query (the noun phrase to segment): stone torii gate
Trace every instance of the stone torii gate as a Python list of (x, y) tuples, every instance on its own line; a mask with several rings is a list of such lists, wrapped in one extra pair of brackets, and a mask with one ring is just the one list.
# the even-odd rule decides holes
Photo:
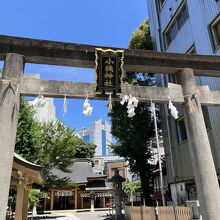
[[(171, 99), (173, 103), (177, 103), (183, 105), (187, 134), (190, 146), (190, 155), (192, 162), (195, 180), (197, 188), (203, 219), (208, 220), (218, 220), (220, 216), (220, 192), (216, 173), (209, 142), (201, 108), (201, 105), (220, 105), (220, 92), (214, 91), (204, 90), (196, 86), (194, 75), (207, 76), (220, 76), (220, 57), (214, 56), (188, 55), (183, 54), (161, 53), (149, 51), (133, 50), (128, 50), (124, 49), (124, 70), (128, 71), (156, 73), (178, 74), (181, 79), (181, 87), (179, 89), (124, 86), (122, 89), (122, 94), (130, 94), (138, 98), (139, 101), (148, 102), (167, 103)], [(31, 95), (38, 95), (40, 87), (44, 87), (42, 94), (47, 97), (61, 97), (78, 98), (101, 99), (105, 99), (102, 97), (95, 97), (94, 84), (84, 83), (79, 83), (49, 80), (29, 79), (23, 77), (24, 63), (30, 63), (45, 64), (91, 68), (95, 68), (95, 46), (39, 40), (5, 36), (0, 36), (0, 60), (4, 60), (4, 66), (2, 78), (0, 81), (0, 169), (1, 176), (0, 181), (0, 219), (5, 219), (11, 174), (19, 110), (19, 105), (20, 95), (24, 96)]]

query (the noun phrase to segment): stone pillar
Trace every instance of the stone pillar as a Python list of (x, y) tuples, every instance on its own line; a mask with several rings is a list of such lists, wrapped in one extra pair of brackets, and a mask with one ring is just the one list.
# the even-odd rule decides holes
[(75, 209), (79, 208), (77, 206), (78, 200), (77, 189), (75, 189)]
[(25, 187), (24, 182), (20, 180), (17, 188), (16, 203), (15, 218), (15, 220), (23, 220), (23, 218), (24, 206), (23, 208), (24, 203)]
[(53, 210), (54, 208), (54, 190), (51, 190), (51, 194), (50, 199), (51, 199), (50, 210)]
[(193, 171), (197, 189), (199, 202), (200, 202), (201, 212), (204, 220), (219, 220), (220, 216), (220, 191), (215, 168), (211, 150), (204, 120), (200, 102), (198, 90), (196, 86), (193, 70), (189, 69), (184, 69), (179, 73), (181, 81), (183, 91), (184, 99), (184, 103), (183, 108), (188, 140), (189, 142), (190, 155), (192, 163)]
[(3, 72), (2, 79), (0, 77), (0, 153), (0, 171), (1, 175), (0, 182), (0, 193), (1, 197), (0, 202), (0, 219), (5, 219), (8, 199), (10, 184), (12, 168), (14, 149), (16, 136), (19, 108), (20, 101), (19, 86), (23, 73), (24, 61), (23, 56), (16, 54), (7, 54), (4, 66)]

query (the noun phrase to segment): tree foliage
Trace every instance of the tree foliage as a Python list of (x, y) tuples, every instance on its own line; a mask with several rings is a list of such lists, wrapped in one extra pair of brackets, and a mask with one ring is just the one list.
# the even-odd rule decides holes
[(37, 205), (35, 206), (39, 205), (40, 200), (43, 196), (44, 194), (37, 189), (30, 189), (29, 194), (29, 201), (31, 205)]
[[(151, 113), (148, 105), (144, 103), (139, 103), (138, 107), (135, 110), (136, 115), (132, 118), (127, 118), (127, 113), (126, 104), (122, 106), (119, 102), (114, 102), (112, 110), (109, 115), (111, 116), (112, 122), (112, 134), (116, 137), (117, 143), (111, 146), (114, 153), (127, 159), (132, 171), (139, 174), (141, 180), (141, 184), (146, 204), (151, 205), (152, 182), (152, 171), (154, 168), (150, 162), (152, 156), (151, 153), (151, 147), (153, 143), (154, 134), (154, 125), (151, 119)], [(152, 48), (149, 27), (149, 22), (145, 21), (133, 34), (129, 43), (129, 49), (146, 49), (151, 50)], [(128, 83), (134, 85), (151, 86), (155, 84), (154, 74), (140, 73), (136, 73), (130, 72), (125, 74), (125, 83)]]
[(95, 151), (95, 145), (91, 144), (84, 143), (76, 134), (75, 130), (68, 128), (58, 120), (53, 122), (44, 123), (42, 124), (35, 119), (34, 114), (35, 113), (33, 109), (25, 100), (21, 99), (19, 119), (17, 133), (15, 149), (16, 153), (20, 154), (21, 156), (30, 161), (38, 164), (44, 167), (45, 175), (47, 182), (50, 185), (56, 181), (65, 183), (68, 181), (66, 180), (61, 181), (54, 176), (50, 172), (52, 168), (56, 168), (61, 170), (66, 171), (73, 165), (76, 158), (93, 158)]
[(132, 193), (136, 192), (141, 189), (141, 181), (139, 180), (135, 180), (137, 181), (128, 182), (124, 182), (122, 186), (123, 191), (128, 195), (130, 195), (128, 196), (132, 195)]
[(37, 146), (35, 145), (36, 139), (40, 139), (41, 127), (39, 123), (35, 120), (34, 115), (34, 111), (28, 103), (24, 101), (25, 100), (21, 98), (20, 103), (20, 108), (18, 124), (16, 140), (15, 151), (19, 154), (26, 159), (30, 161), (35, 162), (36, 156), (38, 152)]
[(143, 49), (152, 50), (152, 40), (150, 34), (149, 25), (149, 21), (147, 20), (145, 20), (132, 35), (130, 40), (129, 43), (128, 48), (131, 49)]

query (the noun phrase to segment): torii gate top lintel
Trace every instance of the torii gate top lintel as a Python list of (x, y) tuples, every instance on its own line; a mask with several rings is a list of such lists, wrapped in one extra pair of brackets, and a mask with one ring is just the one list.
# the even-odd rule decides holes
[[(0, 60), (4, 60), (7, 53), (17, 53), (25, 56), (25, 62), (30, 63), (43, 64), (67, 66), (90, 68), (95, 68), (95, 50), (97, 47), (106, 49), (107, 47), (70, 43), (42, 40), (37, 40), (33, 39), (0, 35)], [(163, 73), (174, 74), (184, 68), (189, 68), (193, 69), (195, 75), (212, 76), (220, 76), (220, 57), (207, 55), (193, 55), (162, 52), (157, 52), (145, 50), (132, 50), (124, 49), (124, 71), (129, 71), (155, 73)], [(122, 49), (120, 48), (110, 48), (113, 49)]]
[[(89, 68), (95, 68), (95, 52), (96, 46), (76, 44), (42, 40), (38, 40), (0, 35), (0, 59), (5, 60), (7, 53), (14, 53), (23, 55), (25, 62), (43, 64), (70, 66)], [(177, 73), (183, 69), (188, 68), (193, 69), (195, 75), (220, 76), (220, 57), (203, 55), (191, 55), (148, 51), (142, 50), (130, 50), (124, 49), (124, 71), (131, 71), (155, 72), (164, 73)], [(91, 99), (106, 99), (106, 97), (99, 97), (95, 96), (94, 88), (94, 84), (88, 83), (79, 83), (49, 80), (44, 80), (25, 78), (20, 83), (20, 95), (38, 95), (40, 86), (44, 88), (43, 95), (49, 97), (64, 97), (64, 95), (70, 98), (84, 98), (88, 96)], [(122, 91), (123, 94), (130, 94), (136, 97), (141, 101), (168, 102), (170, 98), (175, 103), (183, 103), (184, 101), (183, 95), (181, 87), (171, 88), (162, 88), (123, 86)], [(220, 104), (220, 93), (218, 92), (209, 91), (199, 88), (201, 94), (201, 104), (206, 105), (215, 105)], [(111, 48), (115, 50), (119, 48)]]
[[(130, 50), (124, 50), (124, 71), (167, 73), (178, 73), (180, 77), (181, 85), (170, 88), (162, 88), (123, 86), (122, 91), (123, 94), (130, 94), (136, 97), (141, 101), (148, 101), (152, 99), (155, 102), (168, 102), (170, 98), (174, 102), (183, 103), (183, 110), (186, 127), (192, 165), (201, 209), (201, 213), (204, 219), (209, 220), (218, 220), (220, 215), (220, 194), (218, 181), (209, 142), (202, 111), (201, 104), (220, 104), (220, 92), (199, 89), (196, 84), (194, 75), (220, 76), (220, 57), (214, 56), (206, 56), (160, 53), (150, 51)], [(0, 153), (0, 172), (3, 176), (0, 179), (0, 192), (1, 196), (0, 205), (0, 219), (5, 219), (12, 165), (18, 119), (20, 95), (38, 95), (40, 86), (44, 87), (44, 91), (43, 95), (54, 97), (64, 96), (80, 98), (88, 96), (91, 98), (96, 98), (93, 84), (78, 83), (57, 81), (46, 81), (26, 78), (22, 76), (23, 72), (23, 67), (25, 62), (34, 63), (93, 68), (95, 67), (95, 51), (96, 47), (92, 46), (46, 41), (36, 40), (4, 36), (0, 36), (0, 59), (5, 60), (3, 72), (3, 76), (0, 80)]]

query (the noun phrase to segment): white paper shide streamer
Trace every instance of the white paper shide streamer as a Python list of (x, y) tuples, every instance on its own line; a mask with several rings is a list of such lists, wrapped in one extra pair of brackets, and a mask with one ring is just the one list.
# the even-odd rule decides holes
[(176, 120), (178, 117), (178, 111), (171, 101), (170, 99), (168, 107), (170, 109), (172, 117), (173, 116)]
[(40, 89), (38, 97), (37, 97), (33, 100), (32, 105), (35, 107), (44, 107), (46, 103), (46, 99), (45, 98), (42, 94), (42, 93), (44, 89), (43, 87), (40, 87)]
[(155, 105), (152, 101), (151, 103), (150, 109), (151, 113), (151, 121), (154, 117), (155, 107)]
[(120, 104), (124, 105), (125, 102), (128, 102), (127, 107), (128, 118), (129, 116), (130, 118), (134, 116), (135, 114), (135, 109), (138, 105), (138, 99), (135, 99), (137, 98), (131, 96), (130, 94), (129, 98), (126, 94), (121, 101)]
[(66, 95), (64, 96), (63, 109), (63, 114), (64, 116), (67, 112), (67, 102)]
[(83, 112), (81, 112), (87, 116), (91, 116), (93, 109), (93, 107), (91, 107), (89, 101), (87, 97), (85, 101), (84, 100), (83, 108)]
[(120, 104), (123, 105), (125, 105), (123, 104), (129, 100), (129, 98), (126, 94), (121, 101)]

